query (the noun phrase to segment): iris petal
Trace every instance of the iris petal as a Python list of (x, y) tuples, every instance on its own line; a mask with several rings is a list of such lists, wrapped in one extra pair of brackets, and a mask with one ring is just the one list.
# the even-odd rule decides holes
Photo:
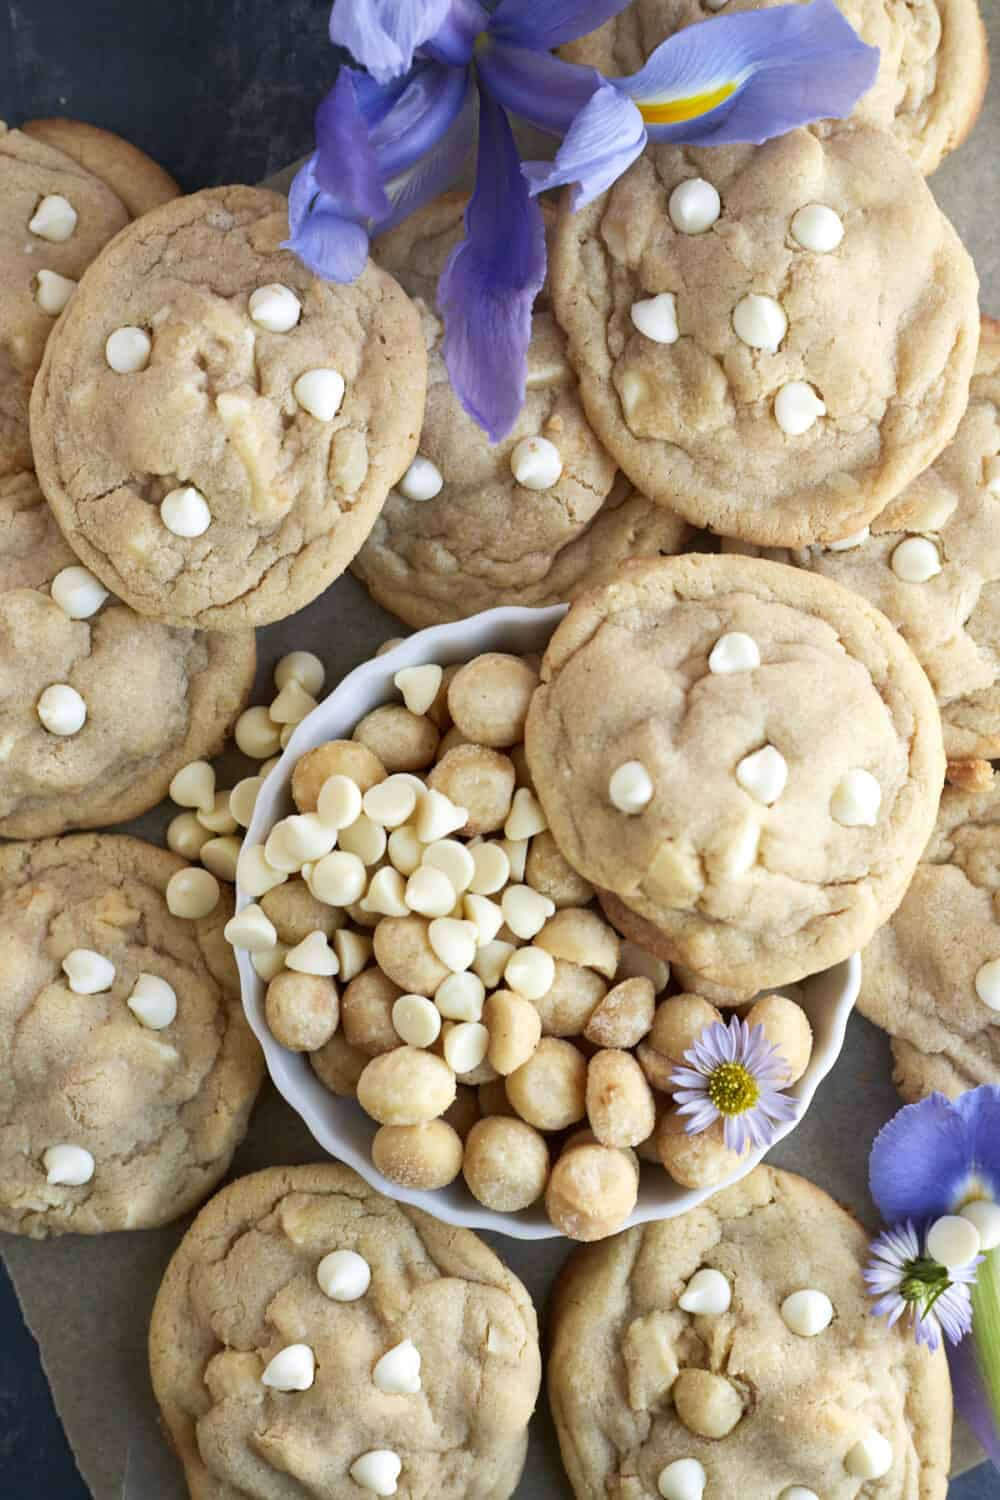
[(972, 1429), (994, 1466), (1000, 1468), (1000, 1435), (978, 1364), (975, 1336), (965, 1338), (956, 1345), (950, 1345), (947, 1349), (955, 1407)]
[(282, 247), (292, 250), (314, 274), (332, 281), (347, 283), (354, 281), (363, 271), (368, 258), (369, 238), (365, 228), (325, 206), (326, 196), (319, 189), (315, 175), (315, 155), (300, 170), (292, 184), (289, 196), (290, 237)]
[[(439, 143), (467, 108), (472, 84), (470, 71), (425, 62), (415, 68), (390, 110), (371, 130), (371, 145), (376, 154), (383, 182), (412, 167)], [(467, 113), (464, 124), (467, 131), (473, 121)]]
[(612, 83), (606, 82), (598, 89), (573, 122), (553, 162), (526, 162), (522, 168), (534, 195), (564, 184), (572, 184), (571, 207), (576, 212), (609, 188), (643, 151), (647, 138), (647, 132), (637, 106)]
[(574, 120), (605, 81), (596, 69), (567, 63), (549, 54), (488, 39), (477, 55), (477, 66), (484, 84), (494, 98), (506, 108), (541, 129), (561, 135), (568, 131)]
[(321, 103), (316, 115), (317, 150), (315, 156), (315, 176), (317, 184), (327, 196), (329, 209), (340, 216), (360, 222), (379, 218), (388, 212), (389, 204), (381, 182), (378, 156), (371, 139), (368, 124), (358, 102), (355, 86), (356, 75), (353, 69), (342, 67), (333, 87)]
[(547, 51), (587, 34), (626, 8), (629, 0), (501, 0), (493, 12), (489, 27), (491, 35), (527, 48)]
[(488, 25), (489, 14), (480, 0), (452, 0), (448, 14), (441, 25), (424, 46), (424, 53), (452, 66), (465, 67), (472, 59), (477, 40)]
[(529, 197), (513, 135), (503, 110), (484, 91), (481, 103), (476, 187), (465, 214), (466, 237), (451, 254), (439, 283), (438, 301), (445, 320), (444, 356), (454, 388), (464, 407), (495, 443), (508, 433), (516, 420), (524, 400), (533, 303), (545, 279), (546, 257), (544, 226), (540, 206)]
[(1000, 1201), (1000, 1088), (983, 1086), (965, 1094), (954, 1104), (939, 1093), (900, 1110), (876, 1137), (869, 1160), (870, 1193), (885, 1219), (890, 1223), (909, 1218), (919, 1222), (954, 1211), (970, 1178), (978, 1177), (988, 1183), (995, 1197)]
[(377, 231), (382, 232), (396, 225), (418, 208), (449, 188), (458, 176), (470, 151), (470, 144), (474, 136), (477, 100), (470, 76), (466, 72), (464, 97), (459, 111), (446, 129), (423, 156), (386, 184), (386, 191), (392, 206), (388, 216), (377, 225)]
[(330, 37), (334, 44), (344, 47), (377, 81), (382, 82), (405, 73), (412, 64), (415, 51), (435, 33), (444, 22), (451, 7), (450, 0), (370, 0), (335, 0), (330, 19)]

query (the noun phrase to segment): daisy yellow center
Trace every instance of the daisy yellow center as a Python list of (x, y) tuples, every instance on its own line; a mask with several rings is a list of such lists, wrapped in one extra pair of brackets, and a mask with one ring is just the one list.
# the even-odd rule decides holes
[(708, 1097), (721, 1116), (732, 1116), (743, 1113), (756, 1105), (760, 1097), (759, 1085), (752, 1074), (742, 1063), (728, 1062), (720, 1065), (713, 1070), (709, 1078), (707, 1088)]

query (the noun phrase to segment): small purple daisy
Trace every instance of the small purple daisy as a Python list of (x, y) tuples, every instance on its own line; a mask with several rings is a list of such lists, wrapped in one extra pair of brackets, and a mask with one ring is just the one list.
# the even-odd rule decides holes
[(905, 1315), (912, 1324), (917, 1342), (933, 1350), (939, 1346), (941, 1332), (951, 1344), (958, 1344), (972, 1327), (973, 1315), (969, 1286), (975, 1283), (981, 1256), (965, 1266), (946, 1268), (922, 1251), (920, 1238), (911, 1220), (884, 1233), (872, 1242), (870, 1260), (863, 1274), (869, 1293), (875, 1300), (873, 1316), (886, 1317), (890, 1328)]
[(689, 1116), (684, 1125), (689, 1134), (702, 1133), (718, 1119), (723, 1119), (725, 1146), (741, 1155), (748, 1143), (763, 1149), (772, 1144), (777, 1124), (794, 1121), (801, 1105), (781, 1089), (788, 1076), (787, 1064), (759, 1025), (751, 1027), (734, 1015), (727, 1026), (720, 1021), (707, 1026), (684, 1056), (687, 1067), (679, 1067), (669, 1079), (680, 1116)]

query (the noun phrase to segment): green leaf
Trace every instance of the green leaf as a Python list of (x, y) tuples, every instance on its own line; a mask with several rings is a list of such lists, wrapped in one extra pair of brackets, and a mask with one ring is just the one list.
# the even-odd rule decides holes
[(979, 1268), (975, 1285), (970, 1288), (973, 1312), (973, 1335), (976, 1352), (976, 1359), (995, 1425), (1000, 1429), (1000, 1247), (988, 1253)]

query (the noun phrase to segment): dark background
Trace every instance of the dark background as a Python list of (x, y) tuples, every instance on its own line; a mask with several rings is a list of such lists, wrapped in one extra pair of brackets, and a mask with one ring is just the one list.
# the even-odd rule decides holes
[[(0, 117), (13, 126), (30, 117), (67, 114), (121, 133), (160, 162), (186, 190), (227, 182), (255, 182), (311, 149), (313, 111), (336, 71), (336, 55), (327, 41), (328, 0), (0, 0)], [(0, 1498), (20, 1500), (34, 1492), (48, 1500), (88, 1500), (51, 1401), (34, 1342), (24, 1326), (9, 1281), (0, 1266)], [(986, 1467), (952, 1485), (949, 1500), (999, 1500), (1000, 1478)], [(66, 1297), (87, 1296), (85, 1287), (66, 1287)], [(100, 1352), (95, 1350), (94, 1378), (100, 1380)]]

